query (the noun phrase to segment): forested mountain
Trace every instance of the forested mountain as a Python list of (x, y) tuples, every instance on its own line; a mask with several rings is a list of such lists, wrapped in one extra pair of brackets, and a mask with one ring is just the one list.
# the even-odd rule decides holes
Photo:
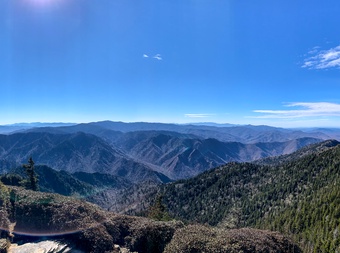
[(7, 135), (0, 135), (0, 159), (1, 171), (5, 172), (26, 162), (29, 156), (33, 157), (37, 164), (43, 164), (57, 170), (64, 170), (71, 173), (80, 171), (90, 173), (96, 172), (121, 176), (127, 178), (133, 182), (140, 182), (146, 180), (153, 180), (161, 182), (167, 182), (171, 179), (178, 179), (192, 177), (204, 171), (231, 161), (251, 161), (265, 157), (290, 153), (306, 145), (320, 141), (320, 139), (308, 138), (295, 139), (284, 142), (278, 142), (247, 144), (235, 142), (222, 142), (216, 139), (204, 139), (191, 134), (182, 134), (177, 132), (159, 131), (144, 131), (123, 133), (100, 128), (99, 132), (94, 130), (93, 126), (84, 124), (81, 129), (91, 129), (92, 134), (82, 132), (64, 133), (58, 130), (67, 128), (69, 130), (80, 125), (66, 127), (54, 128), (39, 128), (32, 131)]
[(304, 138), (283, 142), (258, 143), (252, 144), (245, 144), (237, 142), (222, 142), (216, 139), (201, 139), (194, 136), (172, 132), (148, 131), (134, 132), (126, 133), (115, 141), (115, 146), (133, 158), (155, 166), (155, 169), (173, 179), (189, 178), (209, 169), (213, 168), (231, 161), (251, 161), (266, 157), (292, 153), (302, 147), (320, 141), (319, 139), (308, 138)]
[(161, 194), (170, 214), (179, 219), (222, 227), (256, 227), (281, 231), (294, 237), (307, 252), (335, 252), (340, 250), (340, 237), (339, 233), (340, 225), (340, 187), (340, 145), (334, 146), (328, 142), (328, 148), (308, 153), (300, 158), (290, 160), (274, 166), (245, 163), (231, 163), (203, 173), (194, 178), (174, 182), (166, 185), (158, 192), (153, 189), (154, 194)]
[(257, 160), (252, 163), (254, 163), (264, 165), (280, 165), (280, 164), (293, 161), (303, 157), (309, 154), (318, 153), (319, 153), (326, 150), (331, 147), (334, 147), (340, 144), (340, 142), (336, 140), (328, 140), (326, 141), (309, 145), (303, 147), (292, 153), (284, 155), (269, 157)]
[(34, 132), (32, 133), (20, 133), (9, 135), (0, 135), (0, 158), (3, 172), (19, 166), (27, 161), (28, 157), (32, 156), (37, 164), (42, 164), (47, 165), (56, 170), (64, 170), (71, 173), (76, 172), (81, 172), (94, 173), (96, 172), (115, 175), (127, 178), (133, 182), (139, 182), (145, 180), (153, 180), (161, 182), (167, 177), (154, 171), (149, 167), (141, 163), (135, 161), (110, 145), (102, 139), (97, 136), (80, 132), (72, 134), (54, 134), (43, 132)]
[[(72, 174), (62, 170), (61, 171), (57, 171), (45, 165), (36, 165), (34, 169), (38, 180), (39, 191), (45, 192), (56, 193), (67, 196), (72, 196), (85, 199), (91, 199), (93, 195), (99, 194), (103, 191), (109, 189), (112, 191), (125, 189), (131, 186), (133, 184), (129, 180), (109, 174), (96, 173), (76, 172)], [(23, 180), (28, 177), (24, 168), (18, 167), (5, 174), (0, 175), (0, 181), (7, 185), (22, 186)]]

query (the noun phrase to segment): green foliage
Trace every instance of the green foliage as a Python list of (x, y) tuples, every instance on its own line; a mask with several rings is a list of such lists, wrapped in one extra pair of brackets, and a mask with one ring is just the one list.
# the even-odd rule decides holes
[[(300, 242), (302, 248), (307, 252), (340, 252), (340, 179), (339, 175), (340, 171), (340, 149), (336, 148), (328, 151), (321, 155), (308, 157), (313, 159), (303, 159), (301, 165), (304, 165), (308, 168), (308, 173), (303, 173), (308, 179), (304, 180), (305, 185), (292, 199), (290, 204), (276, 210), (276, 212), (269, 212), (266, 218), (258, 222), (258, 226), (278, 230), (290, 235), (296, 240)], [(304, 168), (301, 166), (300, 171)]]
[(272, 229), (278, 230), (287, 234), (290, 234), (296, 241), (300, 241), (302, 247), (307, 252), (335, 252), (340, 250), (340, 218), (340, 188), (338, 184), (323, 188), (313, 193), (306, 199), (302, 200), (290, 207), (286, 208), (276, 215), (270, 215), (265, 220), (261, 221), (261, 226)]
[(290, 160), (285, 157), (285, 162), (277, 162), (273, 165), (258, 165), (247, 163), (231, 163), (204, 173), (193, 179), (179, 181), (165, 186), (161, 191), (164, 197), (164, 203), (172, 216), (186, 221), (228, 227), (254, 227), (279, 231), (291, 236), (301, 245), (305, 252), (340, 252), (340, 146), (316, 152), (309, 153), (301, 157)]
[(22, 186), (23, 184), (23, 179), (20, 175), (12, 173), (7, 173), (9, 174), (5, 174), (1, 176), (0, 175), (0, 180), (3, 184), (7, 185), (18, 186)]
[(28, 189), (35, 191), (38, 191), (38, 181), (34, 168), (34, 162), (32, 158), (33, 157), (30, 157), (28, 163), (29, 164), (25, 164), (22, 166), (26, 169), (27, 177), (28, 175), (28, 180), (24, 182), (24, 183)]
[(163, 203), (163, 196), (159, 195), (158, 195), (155, 200), (155, 202), (149, 209), (147, 217), (151, 219), (157, 220), (160, 221), (170, 221), (171, 219), (171, 218), (166, 210), (166, 208), (164, 204)]
[(240, 227), (244, 222), (241, 216), (241, 203), (255, 192), (255, 182), (260, 181), (260, 177), (264, 178), (262, 174), (257, 175), (251, 183), (251, 175), (255, 175), (259, 171), (265, 171), (258, 169), (263, 167), (247, 163), (231, 163), (217, 168), (212, 171), (206, 172), (197, 177), (192, 179), (179, 181), (165, 186), (163, 190), (164, 198), (164, 202), (169, 209), (169, 213), (180, 219), (212, 225), (217, 225), (227, 217), (229, 221), (228, 227)]
[(9, 231), (10, 225), (10, 221), (8, 217), (8, 213), (10, 213), (11, 204), (10, 203), (10, 192), (8, 188), (1, 182), (0, 183), (0, 229), (0, 238), (6, 238), (9, 234), (6, 232), (4, 231)]
[(1, 208), (6, 206), (9, 200), (9, 194), (10, 196), (8, 188), (1, 182), (0, 183), (0, 210)]

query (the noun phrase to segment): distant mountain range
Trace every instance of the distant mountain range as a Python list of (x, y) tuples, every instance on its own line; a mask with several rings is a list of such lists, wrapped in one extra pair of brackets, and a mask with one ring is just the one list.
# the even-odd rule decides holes
[(62, 126), (46, 126), (29, 128), (12, 134), (0, 135), (0, 170), (4, 172), (21, 165), (32, 155), (37, 164), (46, 165), (57, 170), (64, 170), (70, 173), (78, 172), (95, 173), (95, 172), (119, 176), (136, 183), (147, 180), (162, 182), (195, 176), (204, 171), (231, 161), (236, 161), (240, 162), (257, 160), (257, 159), (291, 153), (304, 146), (321, 141), (329, 136), (323, 133), (298, 131), (262, 126), (238, 126), (222, 127), (198, 125), (183, 125), (152, 123), (127, 123), (106, 121), (93, 123)]
[(23, 123), (19, 124), (0, 126), (0, 134), (7, 134), (20, 131), (42, 131), (58, 133), (68, 133), (83, 132), (92, 134), (110, 139), (114, 138), (114, 134), (138, 131), (167, 131), (195, 135), (201, 138), (214, 138), (224, 142), (232, 141), (235, 142), (247, 143), (270, 142), (280, 142), (307, 137), (322, 139), (335, 139), (340, 140), (340, 128), (316, 128), (294, 129), (288, 129), (265, 126), (241, 125), (207, 123), (183, 124), (148, 123), (144, 122), (126, 123), (122, 122), (103, 121), (97, 122), (77, 124), (67, 123), (31, 123), (27, 124)]
[(0, 134), (8, 134), (13, 133), (19, 131), (23, 131), (23, 130), (35, 128), (40, 127), (54, 127), (67, 126), (76, 125), (73, 123), (44, 123), (36, 122), (34, 123), (20, 123), (5, 125), (0, 125)]

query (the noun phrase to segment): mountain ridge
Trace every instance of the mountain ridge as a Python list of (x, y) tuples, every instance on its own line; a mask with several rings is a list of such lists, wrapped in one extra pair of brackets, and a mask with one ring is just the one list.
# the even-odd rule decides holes
[(102, 139), (96, 136), (80, 132), (72, 134), (54, 134), (43, 132), (31, 132), (27, 133), (18, 133), (10, 135), (0, 135), (0, 159), (3, 165), (8, 166), (2, 169), (3, 172), (19, 166), (26, 162), (29, 156), (32, 156), (37, 163), (47, 165), (57, 170), (64, 170), (71, 173), (78, 171), (89, 172), (97, 172), (118, 175), (122, 177), (129, 177), (129, 180), (136, 182), (145, 178), (160, 181), (159, 175), (147, 166), (141, 163), (135, 162), (118, 150), (111, 146)]
[[(205, 124), (207, 125), (193, 123), (189, 124), (159, 123), (137, 122), (127, 123), (123, 122), (105, 121), (101, 121), (97, 122), (73, 124), (68, 126), (50, 127), (45, 123), (46, 127), (26, 129), (25, 127), (22, 131), (48, 131), (55, 132), (60, 131), (64, 133), (73, 133), (79, 131), (99, 135), (103, 138), (110, 135), (104, 133), (109, 130), (110, 134), (117, 133), (115, 134), (137, 131), (172, 131), (187, 134), (193, 134), (205, 138), (214, 138), (223, 141), (233, 141), (245, 143), (267, 142), (276, 141), (285, 141), (298, 138), (307, 137), (311, 137), (324, 139), (336, 139), (340, 140), (340, 129), (332, 128), (314, 128), (288, 129), (262, 125), (258, 126), (248, 125), (233, 125)], [(0, 126), (0, 135), (2, 127), (8, 127), (6, 126)]]
[(144, 131), (121, 133), (114, 132), (112, 139), (99, 136), (91, 133), (75, 132), (67, 133), (46, 132), (44, 127), (41, 132), (36, 129), (32, 131), (17, 133), (9, 135), (0, 135), (0, 159), (3, 172), (12, 168), (19, 166), (27, 161), (28, 157), (32, 156), (37, 163), (47, 165), (57, 170), (64, 170), (71, 173), (80, 171), (91, 173), (96, 172), (116, 175), (127, 178), (133, 182), (138, 182), (150, 179), (161, 182), (194, 176), (205, 170), (233, 161), (250, 161), (270, 156), (290, 153), (306, 145), (321, 141), (320, 139), (304, 138), (282, 142), (246, 144), (234, 142), (224, 142), (211, 138), (205, 139), (192, 134), (164, 131)]

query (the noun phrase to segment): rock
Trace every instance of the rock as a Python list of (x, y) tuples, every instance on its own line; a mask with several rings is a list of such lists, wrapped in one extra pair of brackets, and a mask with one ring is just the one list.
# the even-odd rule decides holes
[(0, 253), (6, 253), (7, 251), (8, 246), (9, 248), (9, 242), (5, 239), (0, 239)]
[(255, 252), (260, 253), (302, 253), (299, 247), (288, 238), (278, 233), (274, 232), (248, 228), (227, 230), (208, 227), (200, 225), (190, 225), (176, 231), (172, 240), (166, 247), (164, 253), (177, 253), (196, 252), (213, 253), (217, 252), (222, 253), (251, 253)]
[(131, 251), (133, 252), (146, 253), (158, 253), (163, 252), (164, 248), (171, 240), (176, 230), (184, 226), (183, 222), (173, 221), (169, 222), (155, 221), (146, 218), (127, 216), (122, 215), (118, 215), (113, 217), (104, 224), (106, 227), (110, 235), (112, 235), (114, 241), (120, 245), (123, 245)]
[(137, 252), (132, 252), (128, 249), (115, 244), (114, 246), (113, 253), (139, 253)]
[(44, 241), (22, 245), (12, 245), (9, 252), (16, 253), (32, 253), (57, 252), (61, 253), (74, 252), (74, 248), (83, 250), (88, 253), (130, 253), (134, 252), (143, 253), (163, 253), (209, 252), (247, 253), (254, 252), (279, 253), (300, 253), (299, 248), (288, 238), (278, 233), (253, 229), (233, 229), (229, 230), (207, 227), (200, 225), (194, 225), (185, 226), (182, 222), (176, 221), (166, 222), (150, 220), (146, 218), (123, 215), (119, 215), (102, 210), (98, 206), (79, 200), (54, 194), (30, 191), (17, 187), (10, 187), (12, 200), (7, 216), (13, 219), (14, 233), (44, 237), (55, 236), (71, 243), (74, 247), (64, 243), (53, 241)]
[(173, 235), (177, 229), (184, 226), (182, 222), (164, 222), (154, 221), (146, 218), (118, 215), (104, 211), (97, 206), (83, 201), (55, 194), (29, 191), (18, 187), (10, 187), (11, 192), (13, 199), (11, 215), (15, 225), (14, 228), (14, 233), (39, 236), (63, 236), (63, 238), (73, 242), (76, 247), (86, 252), (98, 253), (109, 252), (113, 252), (115, 244), (123, 246), (121, 252), (137, 251), (140, 253), (162, 252), (167, 244), (171, 241)]
[(46, 240), (48, 241), (43, 241), (32, 243), (28, 243), (20, 245), (14, 244), (11, 245), (8, 250), (8, 253), (65, 253), (69, 252), (76, 253), (82, 253), (82, 251), (77, 250), (73, 249), (66, 244), (55, 241)]

